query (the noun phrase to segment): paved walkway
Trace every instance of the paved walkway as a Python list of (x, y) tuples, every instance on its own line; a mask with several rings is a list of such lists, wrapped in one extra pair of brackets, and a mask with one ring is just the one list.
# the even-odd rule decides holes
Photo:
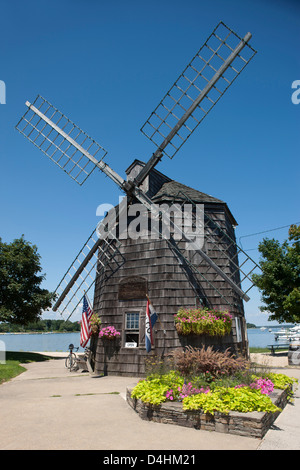
[(292, 368), (288, 366), (287, 353), (277, 353), (273, 356), (269, 354), (251, 354), (251, 359), (263, 365), (274, 367), (278, 367), (278, 369), (274, 369), (274, 372), (282, 373), (299, 379), (299, 385), (294, 397), (293, 403), (289, 403), (278, 417), (271, 428), (267, 433), (257, 448), (260, 450), (300, 450), (300, 367)]
[[(135, 384), (138, 378), (118, 377), (92, 377), (87, 373), (70, 373), (64, 366), (64, 359), (58, 358), (49, 361), (26, 364), (27, 371), (10, 381), (0, 386), (0, 423), (3, 430), (0, 441), (0, 449), (57, 450), (63, 449), (128, 450), (231, 450), (240, 449), (245, 450), (268, 449), (300, 449), (300, 396), (298, 390), (294, 405), (288, 404), (276, 421), (273, 429), (268, 432), (263, 440), (234, 435), (190, 429), (172, 425), (149, 422), (141, 420), (125, 401), (125, 392), (127, 385)], [(289, 369), (279, 370), (300, 379), (300, 369)]]

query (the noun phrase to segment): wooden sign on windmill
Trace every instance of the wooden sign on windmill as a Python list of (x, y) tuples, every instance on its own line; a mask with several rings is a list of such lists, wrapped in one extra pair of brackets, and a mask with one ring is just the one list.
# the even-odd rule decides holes
[[(93, 293), (93, 310), (101, 316), (102, 326), (113, 325), (121, 334), (118, 346), (110, 355), (106, 354), (103, 341), (94, 339), (91, 346), (94, 352), (94, 370), (98, 373), (104, 370), (112, 374), (140, 376), (144, 372), (146, 351), (145, 346), (145, 323), (146, 299), (148, 294), (159, 316), (153, 334), (152, 354), (161, 356), (180, 346), (190, 344), (194, 346), (211, 345), (222, 350), (230, 347), (234, 353), (247, 354), (247, 340), (243, 301), (249, 301), (248, 292), (252, 288), (251, 275), (258, 266), (236, 243), (234, 229), (237, 224), (226, 203), (171, 179), (157, 170), (156, 166), (164, 155), (172, 158), (246, 66), (255, 54), (255, 50), (249, 45), (250, 33), (241, 38), (221, 21), (150, 116), (141, 130), (158, 147), (146, 163), (136, 159), (126, 171), (127, 179), (122, 177), (103, 161), (107, 151), (41, 96), (37, 97), (33, 104), (26, 102), (28, 109), (16, 127), (26, 137), (77, 182), (81, 185), (96, 167), (115, 182), (126, 196), (116, 209), (110, 212), (94, 230), (55, 290), (59, 296), (53, 308), (69, 318), (80, 306), (85, 292)], [(206, 308), (229, 311), (233, 318), (231, 332), (222, 338), (204, 335), (182, 337), (175, 328), (174, 317), (180, 307), (188, 308)], [(144, 208), (147, 214), (146, 228), (151, 218), (151, 234), (140, 229), (140, 236), (130, 237), (127, 232), (133, 216), (137, 214), (138, 208)], [(201, 220), (202, 237), (195, 238), (195, 225)]]

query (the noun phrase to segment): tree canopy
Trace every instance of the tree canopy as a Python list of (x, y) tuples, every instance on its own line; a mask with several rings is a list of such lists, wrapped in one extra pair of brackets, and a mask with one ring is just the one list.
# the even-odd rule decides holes
[(272, 239), (264, 239), (259, 245), (259, 251), (262, 256), (260, 262), (260, 266), (262, 270), (262, 274), (253, 275), (253, 281), (260, 290), (262, 295), (261, 299), (265, 305), (259, 308), (262, 311), (267, 311), (271, 314), (269, 319), (278, 321), (280, 323), (285, 322), (300, 323), (300, 226), (291, 225), (288, 239), (281, 244), (278, 240)]
[(3, 323), (0, 323), (0, 333), (4, 333), (11, 332), (9, 333), (20, 332), (79, 332), (81, 328), (81, 325), (79, 321), (72, 322), (68, 320), (67, 321), (60, 319), (44, 319), (34, 322), (30, 322), (25, 325), (13, 324), (7, 322)]
[(55, 297), (55, 294), (45, 289), (41, 289), (41, 284), (45, 278), (45, 274), (40, 274), (42, 270), (40, 262), (40, 256), (36, 246), (25, 240), (24, 236), (9, 243), (3, 243), (0, 237), (0, 321), (24, 325), (39, 320), (43, 311), (51, 307), (52, 301)]

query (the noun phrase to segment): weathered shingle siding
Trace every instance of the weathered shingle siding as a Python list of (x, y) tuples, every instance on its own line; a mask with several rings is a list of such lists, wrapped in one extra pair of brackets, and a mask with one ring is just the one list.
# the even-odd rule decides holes
[[(144, 341), (146, 299), (119, 300), (119, 285), (127, 279), (139, 276), (146, 280), (148, 294), (159, 316), (160, 321), (154, 326), (154, 347), (151, 353), (157, 355), (168, 354), (174, 349), (188, 343), (195, 346), (207, 345), (211, 344), (218, 349), (225, 349), (230, 346), (233, 351), (237, 351), (235, 321), (233, 321), (231, 334), (223, 338), (216, 338), (200, 336), (193, 338), (179, 338), (174, 323), (174, 316), (180, 307), (194, 307), (200, 305), (194, 290), (207, 301), (209, 306), (219, 309), (229, 309), (234, 316), (244, 317), (243, 304), (241, 300), (229, 285), (208, 265), (199, 256), (195, 263), (196, 267), (205, 278), (216, 286), (221, 295), (217, 294), (215, 289), (201, 276), (189, 271), (188, 266), (181, 265), (165, 240), (133, 240), (129, 238), (123, 241), (120, 250), (125, 259), (125, 263), (113, 273), (107, 268), (98, 277), (95, 284), (94, 309), (101, 317), (102, 326), (113, 325), (122, 333), (121, 340), (116, 342), (114, 351), (112, 347), (113, 341), (110, 345), (109, 350), (103, 346), (103, 341), (99, 339), (97, 345), (95, 364), (95, 371), (121, 375), (133, 375), (138, 376), (144, 373), (144, 359), (150, 355), (145, 352)], [(128, 349), (124, 347), (124, 320), (126, 311), (135, 311), (140, 312), (140, 348)], [(213, 219), (217, 220), (219, 225), (235, 240), (234, 230), (232, 224), (232, 217), (227, 207), (223, 202), (218, 200), (214, 202), (210, 199), (205, 205), (205, 211)], [(204, 250), (228, 275), (233, 268), (227, 258), (223, 256), (220, 251), (214, 248), (207, 233)], [(145, 185), (150, 193), (168, 182), (169, 178), (155, 171), (150, 174), (150, 181), (146, 181)], [(235, 246), (228, 248), (225, 241), (221, 241), (224, 249), (229, 249), (232, 257), (236, 256)], [(187, 257), (191, 261), (196, 253), (188, 252)], [(224, 298), (228, 298), (235, 307), (229, 307)], [(239, 283), (239, 277), (237, 273), (235, 282)], [(134, 164), (131, 169), (131, 177), (134, 172)], [(178, 242), (181, 248), (184, 242)]]

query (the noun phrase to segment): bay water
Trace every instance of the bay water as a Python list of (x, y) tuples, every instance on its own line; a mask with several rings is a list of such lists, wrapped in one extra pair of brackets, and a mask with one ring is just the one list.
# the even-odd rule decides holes
[[(38, 333), (34, 334), (26, 333), (12, 333), (0, 334), (0, 341), (4, 342), (4, 350), (9, 351), (26, 351), (49, 352), (68, 352), (68, 346), (72, 343), (76, 348), (79, 347), (80, 337), (80, 332), (73, 332), (71, 333), (43, 333), (45, 334)], [(84, 350), (81, 346), (77, 352), (83, 352)]]
[[(72, 343), (75, 347), (79, 347), (80, 336), (80, 332), (74, 332), (72, 333), (42, 333), (32, 334), (28, 333), (14, 334), (10, 333), (4, 334), (0, 334), (0, 339), (2, 347), (1, 350), (12, 351), (29, 351), (50, 352), (61, 351), (63, 352), (68, 351), (68, 346)], [(271, 344), (274, 344), (275, 340), (274, 333), (276, 329), (269, 332), (268, 329), (262, 331), (258, 328), (254, 329), (248, 329), (247, 333), (250, 347), (266, 347)], [(83, 348), (80, 347), (79, 352), (83, 352)]]

